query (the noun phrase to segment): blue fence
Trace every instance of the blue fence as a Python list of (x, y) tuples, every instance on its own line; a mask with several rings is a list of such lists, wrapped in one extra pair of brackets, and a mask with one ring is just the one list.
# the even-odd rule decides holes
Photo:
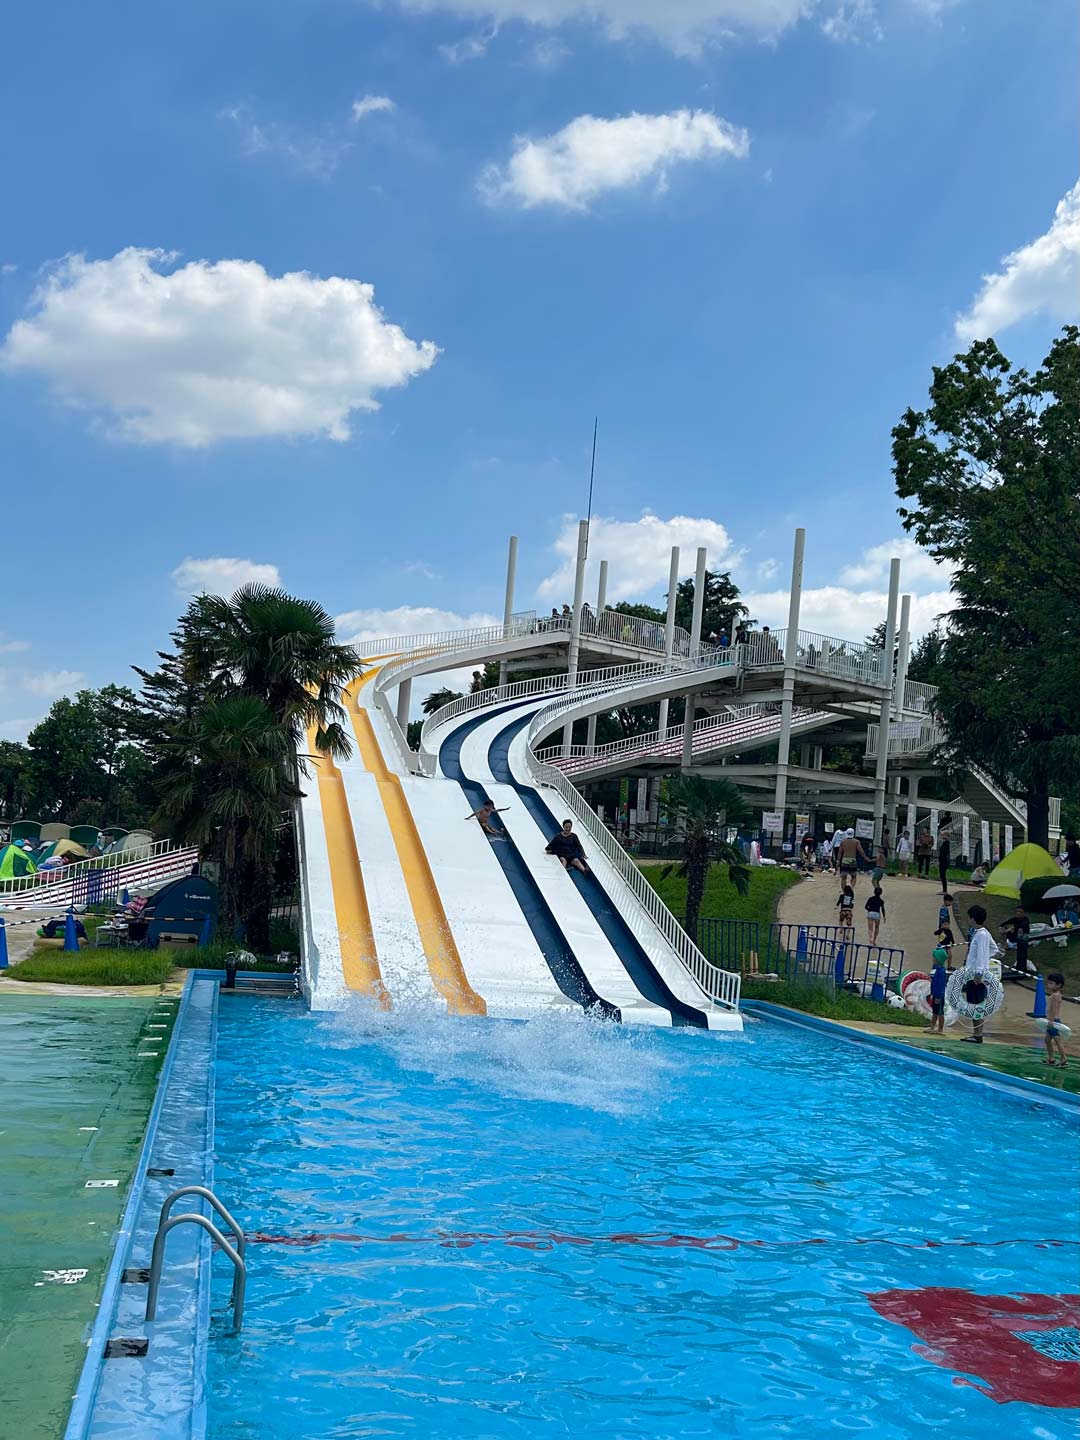
[(904, 972), (904, 949), (857, 942), (850, 927), (772, 923), (763, 934), (758, 922), (703, 917), (699, 920), (697, 942), (704, 955), (718, 967), (749, 973), (775, 973), (787, 981), (813, 980), (837, 989), (848, 989), (881, 1001)]

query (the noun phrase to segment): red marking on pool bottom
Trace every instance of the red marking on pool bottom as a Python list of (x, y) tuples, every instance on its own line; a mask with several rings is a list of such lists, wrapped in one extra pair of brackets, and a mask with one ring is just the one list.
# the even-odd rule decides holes
[(923, 1343), (912, 1348), (930, 1362), (981, 1377), (981, 1385), (957, 1375), (953, 1383), (971, 1386), (998, 1403), (1014, 1401), (1055, 1408), (1080, 1408), (1080, 1367), (1075, 1360), (1059, 1360), (1043, 1353), (1019, 1332), (1030, 1334), (1080, 1326), (1080, 1295), (979, 1295), (966, 1290), (929, 1287), (910, 1291), (894, 1290), (867, 1295), (872, 1307), (885, 1318), (910, 1329)]
[(585, 1235), (548, 1231), (502, 1232), (437, 1232), (425, 1235), (401, 1233), (380, 1236), (346, 1232), (313, 1232), (296, 1235), (276, 1235), (263, 1232), (247, 1233), (247, 1243), (308, 1247), (328, 1242), (364, 1245), (432, 1245), (443, 1248), (464, 1249), (479, 1245), (500, 1245), (533, 1250), (550, 1250), (560, 1246), (583, 1247), (616, 1246), (730, 1252), (746, 1249), (791, 1249), (832, 1245), (879, 1246), (915, 1250), (951, 1248), (1000, 1248), (1018, 1245), (1033, 1248), (1080, 1248), (1080, 1241), (1007, 1239), (987, 1241), (957, 1239), (901, 1241), (886, 1237), (858, 1237), (844, 1238), (812, 1237), (789, 1241), (742, 1239), (727, 1235), (697, 1236), (677, 1233), (619, 1232), (603, 1235)]

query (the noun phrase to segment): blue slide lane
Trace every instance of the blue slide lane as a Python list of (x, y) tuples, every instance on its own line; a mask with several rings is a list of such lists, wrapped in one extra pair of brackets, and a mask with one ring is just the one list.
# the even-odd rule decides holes
[[(504, 829), (505, 841), (493, 843), (492, 847), (515, 898), (560, 991), (570, 1000), (609, 1019), (622, 1021), (619, 1009), (601, 998), (591, 986), (526, 863), (509, 835)], [(439, 762), (444, 775), (458, 782), (473, 809), (477, 809), (489, 799), (483, 785), (465, 777), (460, 762), (461, 747), (470, 732), (491, 720), (490, 713), (485, 713), (476, 720), (457, 729), (439, 749)], [(502, 828), (497, 816), (491, 821), (496, 828)]]
[[(671, 1012), (673, 1026), (707, 1028), (707, 1020), (702, 1012), (676, 997), (657, 971), (651, 959), (595, 875), (589, 877), (568, 869), (567, 876), (575, 885), (608, 941), (640, 993), (652, 1003)], [(492, 776), (514, 788), (547, 841), (553, 838), (561, 827), (549, 808), (533, 787), (518, 783), (507, 760), (510, 743), (533, 717), (527, 716), (510, 722), (490, 745), (488, 758)]]

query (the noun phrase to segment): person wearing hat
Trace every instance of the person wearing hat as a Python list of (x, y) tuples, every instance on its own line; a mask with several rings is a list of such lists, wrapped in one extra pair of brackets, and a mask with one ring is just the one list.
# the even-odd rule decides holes
[(944, 1034), (945, 999), (948, 977), (948, 951), (942, 946), (937, 946), (933, 952), (933, 968), (931, 974), (930, 1001), (931, 1009), (931, 1021), (927, 1029), (932, 1033)]

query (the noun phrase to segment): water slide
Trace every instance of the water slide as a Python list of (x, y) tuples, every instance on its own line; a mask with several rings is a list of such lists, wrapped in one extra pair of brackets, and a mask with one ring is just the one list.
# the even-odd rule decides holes
[[(374, 700), (375, 667), (344, 696), (356, 744), (349, 760), (317, 759), (300, 812), (305, 992), (314, 1008), (335, 1008), (355, 992), (386, 1008), (433, 1003), (453, 1015), (524, 1018), (548, 1011), (583, 1017), (587, 1012), (625, 1023), (740, 1030), (736, 988), (727, 983), (722, 1000), (705, 992), (608, 858), (586, 843), (594, 876), (570, 874), (544, 848), (559, 824), (561, 799), (532, 784), (522, 755), (511, 754), (533, 716), (551, 698), (545, 695), (464, 715), (441, 731), (437, 773), (431, 777), (409, 773), (384, 711)], [(470, 814), (488, 797), (503, 809), (503, 839), (489, 840)]]

